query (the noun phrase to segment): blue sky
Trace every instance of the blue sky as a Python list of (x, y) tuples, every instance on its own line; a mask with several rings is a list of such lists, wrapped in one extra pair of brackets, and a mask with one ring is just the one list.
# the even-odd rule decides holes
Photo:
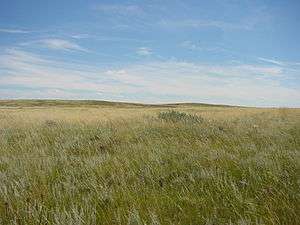
[(120, 1), (64, 0), (41, 1), (35, 0), (1, 0), (0, 5), (0, 99), (23, 98), (91, 99), (153, 103), (176, 102), (197, 102), (231, 104), (253, 106), (279, 106), (300, 107), (300, 2), (296, 0), (269, 1), (241, 0), (213, 0), (209, 1), (193, 0), (151, 0), (124, 0)]

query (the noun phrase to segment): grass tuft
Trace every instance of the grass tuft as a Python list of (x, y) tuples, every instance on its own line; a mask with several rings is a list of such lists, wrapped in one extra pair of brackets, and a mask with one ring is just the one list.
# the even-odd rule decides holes
[(171, 111), (161, 112), (158, 114), (158, 118), (162, 120), (167, 122), (171, 122), (175, 123), (177, 122), (194, 123), (200, 123), (204, 121), (200, 116), (188, 114), (184, 112), (174, 111), (176, 110), (169, 110)]

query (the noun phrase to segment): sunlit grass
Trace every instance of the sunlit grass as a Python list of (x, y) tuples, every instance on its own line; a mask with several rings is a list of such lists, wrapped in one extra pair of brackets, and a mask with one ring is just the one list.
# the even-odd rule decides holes
[(0, 224), (199, 224), (299, 224), (300, 218), (299, 178), (300, 160), (300, 111), (295, 109), (247, 109), (235, 108), (183, 107), (179, 106), (175, 108), (89, 108), (45, 108), (1, 109), (0, 117)]

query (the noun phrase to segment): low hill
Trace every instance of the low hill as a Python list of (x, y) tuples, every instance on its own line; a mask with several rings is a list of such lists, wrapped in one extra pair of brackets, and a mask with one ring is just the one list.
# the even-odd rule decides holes
[(0, 100), (0, 107), (43, 107), (56, 106), (71, 107), (82, 107), (87, 106), (92, 107), (105, 106), (128, 107), (166, 107), (173, 108), (171, 107), (193, 106), (218, 107), (231, 107), (233, 106), (225, 105), (220, 105), (200, 103), (181, 103), (159, 104), (144, 104), (140, 103), (118, 102), (109, 101), (93, 100), (48, 100), (34, 99), (36, 100), (30, 99), (21, 99), (19, 100)]

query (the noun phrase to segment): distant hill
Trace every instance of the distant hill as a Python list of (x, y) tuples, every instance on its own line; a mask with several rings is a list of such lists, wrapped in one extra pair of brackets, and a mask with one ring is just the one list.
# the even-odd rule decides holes
[(140, 103), (118, 102), (109, 101), (93, 100), (41, 100), (39, 99), (35, 100), (27, 99), (24, 99), (20, 100), (0, 100), (0, 107), (48, 107), (52, 106), (73, 107), (80, 107), (89, 106), (93, 107), (104, 106), (127, 107), (175, 107), (189, 106), (216, 107), (232, 107), (234, 106), (224, 105), (209, 104), (201, 103), (181, 103), (159, 104), (144, 104)]

